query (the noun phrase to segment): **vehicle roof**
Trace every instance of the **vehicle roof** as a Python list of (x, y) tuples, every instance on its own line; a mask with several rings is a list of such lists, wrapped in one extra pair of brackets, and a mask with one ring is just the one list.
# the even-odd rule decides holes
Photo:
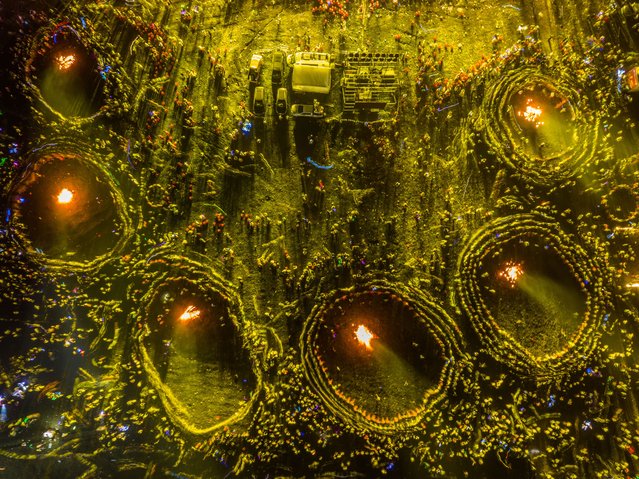
[(295, 64), (293, 68), (292, 87), (294, 92), (329, 93), (331, 85), (331, 71), (328, 66)]

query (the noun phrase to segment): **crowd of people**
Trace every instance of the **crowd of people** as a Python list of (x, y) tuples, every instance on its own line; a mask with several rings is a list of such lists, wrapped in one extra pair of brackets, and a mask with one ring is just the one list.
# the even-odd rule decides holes
[[(161, 5), (71, 4), (52, 21), (36, 10), (15, 18), (15, 64), (25, 66), (52, 46), (53, 38), (34, 48), (28, 38), (71, 31), (97, 52), (109, 93), (93, 124), (65, 117), (46, 127), (16, 107), (0, 115), (3, 148), (2, 185), (8, 198), (42, 142), (53, 136), (77, 137), (81, 154), (101, 155), (137, 226), (122, 248), (82, 267), (59, 268), (15, 236), (15, 217), (9, 208), (0, 235), (0, 261), (6, 266), (1, 283), (0, 455), (13, 465), (56, 459), (78, 462), (90, 474), (122, 450), (136, 457), (121, 468), (143, 468), (148, 477), (242, 474), (476, 477), (510, 473), (548, 478), (631, 477), (639, 473), (636, 346), (637, 304), (631, 287), (637, 262), (633, 210), (622, 218), (607, 210), (610, 191), (636, 185), (634, 105), (619, 71), (630, 71), (638, 8), (625, 1), (595, 16), (590, 37), (561, 39), (556, 53), (540, 41), (538, 26), (519, 27), (519, 40), (509, 47), (497, 31), (481, 59), (451, 77), (446, 73), (448, 57), (468, 53), (469, 47), (423, 31), (426, 11), (399, 3), (366, 2), (357, 16), (346, 1), (308, 6), (320, 32), (339, 32), (343, 43), (351, 24), (370, 14), (404, 15), (405, 28), (389, 35), (391, 49), (402, 49), (402, 67), (407, 74), (396, 113), (387, 122), (343, 120), (336, 115), (313, 125), (310, 135), (291, 119), (290, 130), (304, 154), (286, 168), (270, 154), (272, 143), (248, 107), (243, 61), (256, 36), (222, 41), (242, 4), (223, 3), (218, 10), (167, 1)], [(303, 343), (310, 319), (320, 321), (337, 294), (346, 298), (353, 288), (366, 291), (383, 283), (390, 293), (445, 310), (434, 336), (449, 341), (437, 395), (428, 395), (416, 422), (374, 418), (337, 385), (327, 385), (312, 344)], [(175, 406), (169, 389), (150, 377), (139, 344), (156, 278), (189, 274), (198, 288), (228, 290), (240, 339), (258, 381), (237, 416), (204, 434), (190, 419), (188, 408)], [(538, 359), (510, 343), (486, 308), (481, 289), (472, 287), (487, 260), (482, 253), (500, 249), (499, 234), (548, 239), (583, 288), (587, 313), (579, 330), (559, 353)], [(572, 106), (577, 111), (576, 161), (557, 161), (562, 172), (527, 167), (540, 159), (516, 152), (515, 141), (494, 126), (513, 120), (495, 101), (498, 82), (537, 76), (581, 93)], [(32, 80), (39, 72), (25, 67), (0, 99), (28, 98), (36, 112)], [(442, 13), (466, 23), (473, 12), (442, 5)], [(250, 9), (276, 15), (278, 6), (253, 4)], [(285, 42), (302, 42), (290, 25)], [(126, 45), (109, 44), (112, 38), (129, 39)]]

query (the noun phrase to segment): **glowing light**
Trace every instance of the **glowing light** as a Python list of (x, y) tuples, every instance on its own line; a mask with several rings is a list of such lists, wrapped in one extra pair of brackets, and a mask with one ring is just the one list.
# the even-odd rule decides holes
[(541, 116), (542, 110), (538, 108), (528, 105), (523, 113), (524, 117), (527, 121), (534, 122), (536, 123), (536, 120)]
[(65, 55), (61, 54), (55, 59), (56, 63), (59, 70), (67, 70), (74, 64), (76, 59), (75, 55), (71, 54), (69, 55)]
[(545, 123), (539, 120), (543, 112), (541, 108), (532, 104), (533, 100), (529, 98), (526, 102), (526, 108), (522, 111), (518, 111), (517, 115), (521, 117), (525, 120), (532, 124), (536, 128), (537, 128)]
[(58, 203), (63, 204), (67, 204), (71, 202), (73, 198), (73, 192), (66, 188), (63, 188), (58, 195), (57, 198)]
[(629, 227), (617, 226), (616, 228), (615, 226), (615, 231), (618, 231), (637, 234), (638, 232), (639, 234), (639, 228), (633, 227)]
[(634, 282), (632, 283), (628, 283), (625, 285), (627, 289), (628, 288), (639, 288), (639, 284), (638, 282)]
[(510, 261), (511, 262), (507, 262), (503, 270), (498, 273), (498, 277), (508, 282), (511, 287), (515, 287), (518, 281), (524, 272), (523, 268), (521, 264)]
[(359, 343), (363, 344), (367, 349), (372, 350), (371, 341), (375, 337), (371, 331), (363, 325), (359, 325), (355, 333), (355, 336)]
[(201, 311), (194, 306), (190, 305), (186, 309), (178, 319), (181, 321), (187, 321), (198, 318), (200, 316), (201, 312)]

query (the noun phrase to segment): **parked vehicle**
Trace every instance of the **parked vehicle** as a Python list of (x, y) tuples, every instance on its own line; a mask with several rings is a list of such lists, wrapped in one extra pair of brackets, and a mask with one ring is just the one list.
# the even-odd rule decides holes
[(271, 80), (273, 85), (279, 85), (283, 81), (286, 66), (285, 65), (285, 57), (283, 53), (278, 50), (273, 53), (272, 60), (272, 69)]
[(285, 117), (288, 111), (288, 90), (282, 87), (277, 90), (277, 94), (275, 106), (275, 112), (281, 120)]
[(263, 64), (263, 59), (262, 55), (257, 54), (253, 54), (250, 61), (249, 68), (249, 72), (248, 76), (251, 83), (258, 83), (259, 81)]
[(296, 117), (301, 117), (322, 118), (325, 116), (324, 109), (319, 103), (315, 104), (295, 104), (291, 106), (291, 114)]
[(256, 117), (263, 117), (265, 113), (266, 108), (265, 101), (265, 92), (264, 87), (260, 86), (255, 88), (253, 100), (253, 112)]

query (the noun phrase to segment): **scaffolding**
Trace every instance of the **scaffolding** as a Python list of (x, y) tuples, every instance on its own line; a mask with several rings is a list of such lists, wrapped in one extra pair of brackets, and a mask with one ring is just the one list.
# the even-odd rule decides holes
[(384, 110), (390, 107), (396, 107), (397, 101), (399, 61), (401, 57), (399, 53), (374, 53), (348, 52), (343, 63), (343, 74), (341, 82), (343, 106), (343, 112), (368, 111), (377, 111)]

